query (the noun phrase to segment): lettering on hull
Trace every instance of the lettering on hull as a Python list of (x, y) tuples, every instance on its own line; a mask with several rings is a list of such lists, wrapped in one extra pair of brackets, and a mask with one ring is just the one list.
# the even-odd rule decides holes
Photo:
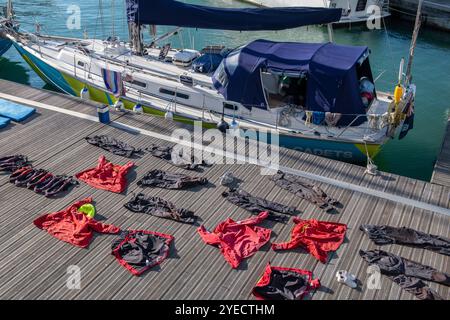
[(333, 150), (325, 149), (309, 148), (305, 148), (298, 146), (291, 148), (292, 149), (303, 152), (315, 155), (329, 158), (342, 159), (353, 159), (354, 157), (352, 152), (346, 151)]

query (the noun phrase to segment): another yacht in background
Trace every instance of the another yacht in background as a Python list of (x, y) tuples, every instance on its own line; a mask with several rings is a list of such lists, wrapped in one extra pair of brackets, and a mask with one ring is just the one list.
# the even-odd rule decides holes
[(13, 12), (12, 1), (8, 0), (6, 7), (1, 8), (1, 12), (4, 16), (0, 16), (0, 56), (1, 56), (12, 46), (12, 42), (8, 39), (4, 35), (7, 30), (5, 29), (10, 28), (8, 27), (14, 28), (13, 17)]
[[(370, 18), (384, 18), (389, 16), (389, 0), (238, 0), (241, 1), (264, 7), (307, 7), (330, 8), (340, 8), (343, 10), (341, 20), (332, 24), (340, 24), (359, 23), (367, 21)], [(378, 12), (374, 6), (379, 7)]]

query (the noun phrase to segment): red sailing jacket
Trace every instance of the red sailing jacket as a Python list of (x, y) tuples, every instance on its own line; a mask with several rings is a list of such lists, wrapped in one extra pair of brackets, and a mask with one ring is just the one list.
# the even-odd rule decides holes
[(251, 256), (270, 240), (271, 230), (256, 226), (255, 225), (260, 223), (269, 216), (269, 212), (261, 212), (258, 216), (245, 220), (236, 222), (230, 218), (218, 225), (215, 229), (213, 233), (208, 232), (203, 225), (198, 228), (198, 232), (205, 243), (212, 245), (217, 245), (220, 249), (226, 260), (233, 268), (237, 268), (242, 260)]
[[(286, 299), (300, 300), (311, 291), (320, 287), (321, 285), (319, 279), (313, 279), (311, 271), (301, 269), (280, 267), (272, 267), (269, 262), (266, 267), (263, 275), (252, 290), (253, 295), (259, 300)], [(273, 272), (285, 275), (285, 279), (274, 279)]]
[(92, 169), (87, 170), (76, 174), (76, 178), (92, 186), (92, 187), (117, 193), (121, 193), (125, 190), (127, 185), (127, 181), (126, 176), (130, 168), (134, 166), (134, 162), (130, 162), (123, 166), (113, 164), (110, 162), (108, 162), (104, 156), (100, 156), (99, 158), (97, 167)]
[(58, 212), (44, 215), (34, 220), (34, 223), (37, 227), (46, 231), (53, 236), (61, 240), (72, 244), (76, 246), (84, 248), (88, 247), (94, 232), (115, 234), (120, 232), (119, 228), (112, 225), (103, 224), (77, 210), (83, 205), (92, 202), (92, 198), (86, 198), (86, 199), (76, 202), (66, 209)]
[(272, 243), (272, 250), (287, 250), (302, 247), (323, 263), (326, 263), (329, 251), (336, 251), (344, 240), (347, 227), (345, 224), (335, 223), (322, 221), (318, 221), (314, 219), (308, 220), (303, 220), (298, 218), (294, 218), (295, 225), (291, 233), (291, 239), (289, 242), (281, 243)]

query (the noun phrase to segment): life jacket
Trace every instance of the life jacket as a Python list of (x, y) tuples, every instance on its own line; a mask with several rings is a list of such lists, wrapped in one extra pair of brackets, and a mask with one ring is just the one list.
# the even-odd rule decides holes
[(321, 286), (318, 278), (313, 280), (311, 271), (293, 268), (277, 267), (272, 267), (269, 262), (266, 267), (263, 275), (252, 290), (253, 295), (259, 300), (301, 300), (306, 295), (313, 290)]
[(218, 225), (212, 233), (207, 231), (203, 225), (198, 228), (198, 232), (205, 243), (218, 246), (224, 256), (226, 261), (234, 268), (238, 267), (242, 260), (251, 256), (255, 253), (270, 240), (271, 231), (272, 230), (256, 226), (269, 216), (269, 212), (261, 212), (258, 216), (250, 218), (246, 220), (236, 222), (230, 218)]
[(328, 252), (337, 250), (344, 240), (347, 227), (345, 224), (336, 223), (323, 221), (319, 221), (314, 219), (308, 220), (304, 220), (297, 218), (293, 219), (295, 225), (291, 233), (291, 240), (283, 243), (272, 243), (272, 250), (287, 250), (299, 247), (306, 249), (310, 254), (323, 263), (326, 263), (328, 256)]
[(92, 198), (87, 198), (73, 204), (64, 210), (44, 215), (34, 220), (34, 223), (37, 227), (46, 231), (54, 237), (79, 247), (87, 248), (93, 236), (94, 232), (115, 234), (121, 232), (118, 227), (101, 223), (81, 212), (77, 210), (85, 204), (92, 203)]
[(127, 185), (127, 181), (126, 176), (129, 170), (134, 166), (134, 162), (129, 162), (123, 166), (113, 164), (107, 161), (103, 155), (99, 157), (98, 164), (96, 168), (86, 170), (75, 175), (77, 179), (81, 180), (95, 188), (109, 191), (117, 193), (122, 193), (126, 189)]

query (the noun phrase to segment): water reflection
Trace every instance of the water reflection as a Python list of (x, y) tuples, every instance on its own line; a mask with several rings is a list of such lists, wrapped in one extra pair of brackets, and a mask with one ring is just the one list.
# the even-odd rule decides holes
[[(0, 57), (0, 78), (3, 79), (23, 84), (30, 85), (30, 76), (27, 69), (23, 66), (21, 62), (17, 61), (12, 61), (5, 57)], [(13, 48), (9, 50), (14, 50)]]

